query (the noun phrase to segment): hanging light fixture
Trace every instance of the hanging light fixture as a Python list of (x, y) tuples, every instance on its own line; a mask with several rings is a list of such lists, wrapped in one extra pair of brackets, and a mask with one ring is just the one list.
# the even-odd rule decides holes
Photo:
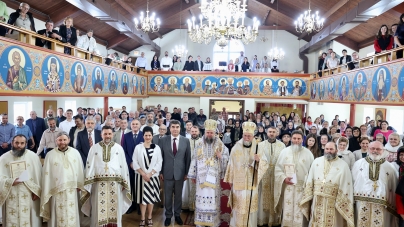
[(318, 32), (319, 31), (323, 28), (324, 22), (324, 18), (320, 18), (319, 13), (317, 10), (316, 14), (311, 14), (310, 1), (310, 0), (309, 1), (309, 9), (302, 14), (300, 16), (294, 23), (296, 28), (296, 31), (300, 33), (304, 33), (305, 32), (309, 34), (314, 31)]
[[(173, 54), (177, 56), (178, 57), (185, 57), (187, 55), (188, 51), (185, 46), (181, 44), (182, 45), (176, 45), (174, 49), (172, 49)], [(181, 27), (182, 23), (182, 14), (180, 13), (180, 39), (182, 36), (182, 31)], [(180, 12), (183, 12), (182, 11), (182, 2), (181, 0), (180, 8)]]
[(226, 47), (228, 43), (228, 41), (223, 35), (221, 38), (216, 41), (216, 46), (217, 44), (220, 48), (221, 46), (221, 49), (225, 49), (223, 48)]
[(276, 41), (276, 46), (270, 49), (268, 56), (270, 60), (280, 60), (284, 58), (285, 56), (285, 52), (281, 49), (283, 48), (278, 48), (277, 44), (278, 22), (278, 17), (279, 13), (278, 8), (278, 0), (277, 3), (277, 13), (276, 30), (276, 35), (275, 39), (273, 38), (274, 41)]
[[(247, 44), (255, 41), (258, 35), (258, 30), (259, 22), (255, 17), (252, 26), (245, 26), (244, 23), (246, 8), (246, 0), (244, 0), (242, 5), (240, 6), (241, 0), (212, 0), (209, 2), (206, 0), (202, 0), (201, 5), (201, 14), (199, 17), (199, 23), (196, 21), (194, 16), (190, 21), (188, 18), (188, 34), (192, 42), (201, 43), (209, 44), (212, 38), (219, 41), (223, 36), (225, 40), (236, 39), (240, 40), (244, 43)], [(203, 23), (206, 18), (207, 23)]]
[(149, 18), (149, 11), (148, 7), (149, 3), (149, 0), (147, 0), (147, 4), (146, 17), (144, 17), (142, 10), (140, 13), (139, 21), (136, 17), (134, 20), (135, 24), (135, 28), (144, 32), (145, 33), (151, 32), (152, 33), (159, 31), (160, 25), (160, 21), (158, 17), (156, 20), (155, 15), (154, 11)]

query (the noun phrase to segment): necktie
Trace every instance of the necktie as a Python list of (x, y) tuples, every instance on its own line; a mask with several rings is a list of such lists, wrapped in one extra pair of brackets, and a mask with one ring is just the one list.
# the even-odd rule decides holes
[(89, 134), (89, 139), (88, 137), (89, 141), (90, 149), (93, 145), (93, 142), (91, 134), (91, 131)]
[(135, 143), (136, 143), (137, 135), (138, 134), (134, 134), (133, 138)]
[(173, 138), (173, 152), (174, 156), (176, 156), (177, 150), (176, 141), (175, 143), (176, 139), (177, 138)]
[(124, 139), (124, 130), (122, 130), (121, 144), (122, 146)]

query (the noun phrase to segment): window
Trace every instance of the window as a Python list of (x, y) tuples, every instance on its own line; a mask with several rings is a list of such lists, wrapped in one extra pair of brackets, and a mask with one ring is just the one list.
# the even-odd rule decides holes
[(397, 133), (402, 134), (403, 132), (403, 128), (404, 120), (403, 122), (404, 114), (404, 110), (390, 109), (388, 111), (388, 119), (389, 125), (393, 127), (397, 132)]
[(16, 120), (18, 116), (22, 116), (24, 118), (24, 122), (25, 121), (30, 118), (30, 112), (32, 109), (32, 102), (14, 102), (14, 104), (13, 108), (14, 114), (13, 119), (11, 119), (10, 120), (11, 116), (9, 116), (9, 123), (14, 122), (14, 124), (17, 124)]
[(240, 57), (240, 52), (243, 51), (244, 53), (244, 47), (243, 43), (239, 40), (230, 40), (227, 46), (222, 49), (222, 48), (215, 44), (213, 50), (213, 57), (212, 61), (213, 65), (213, 69), (216, 69), (223, 68), (223, 66), (219, 67), (219, 63), (220, 61), (224, 61), (228, 64), (230, 60), (234, 60), (233, 61), (234, 64), (236, 58)]
[(71, 100), (69, 101), (65, 101), (65, 107), (64, 111), (68, 110), (66, 109), (70, 109), (74, 112), (72, 113), (76, 113), (76, 102), (75, 100)]
[[(366, 107), (364, 109), (363, 116), (363, 120), (364, 121), (360, 122), (361, 124), (366, 122), (366, 117), (369, 116), (372, 120), (374, 117), (374, 113), (375, 109), (374, 108), (370, 108)], [(359, 123), (357, 124), (359, 125)]]

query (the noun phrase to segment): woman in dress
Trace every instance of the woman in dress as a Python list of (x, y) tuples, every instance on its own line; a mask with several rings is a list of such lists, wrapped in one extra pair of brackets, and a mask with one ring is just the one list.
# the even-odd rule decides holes
[(326, 64), (327, 64), (327, 68), (332, 69), (337, 67), (339, 63), (338, 59), (336, 57), (336, 53), (334, 52), (331, 53), (331, 58), (328, 58)]
[(362, 137), (361, 133), (360, 128), (355, 126), (356, 127), (351, 128), (346, 128), (345, 130), (345, 134), (348, 136), (349, 133), (347, 133), (349, 130), (350, 129), (352, 130), (352, 135), (349, 139), (349, 147), (348, 149), (352, 151), (356, 151), (356, 150), (360, 149), (360, 140)]
[(153, 129), (147, 125), (143, 130), (144, 143), (137, 145), (134, 152), (132, 159), (133, 159), (133, 168), (135, 172), (135, 182), (136, 188), (134, 198), (140, 206), (141, 214), (141, 220), (139, 226), (145, 226), (145, 215), (147, 209), (147, 226), (153, 226), (152, 215), (153, 208), (154, 204), (160, 202), (160, 198), (159, 194), (160, 184), (158, 177), (162, 167), (162, 159), (161, 150), (159, 146), (155, 144), (152, 144), (153, 133)]
[(155, 55), (154, 54), (153, 60), (151, 62), (151, 69), (156, 71), (159, 70), (160, 70), (160, 63), (157, 56)]
[(194, 65), (193, 58), (190, 54), (188, 58), (188, 59), (185, 63), (184, 68), (183, 66), (183, 71), (194, 71)]
[[(62, 42), (69, 44), (67, 45), (75, 46), (75, 45), (77, 41), (77, 35), (76, 28), (73, 27), (73, 18), (69, 17), (67, 17), (64, 21), (64, 25), (61, 25), (59, 29), (59, 34), (62, 38)], [(64, 53), (67, 54), (71, 55), (71, 48), (69, 47), (64, 47)]]
[(242, 72), (248, 72), (246, 71), (250, 69), (250, 63), (248, 62), (248, 58), (246, 57), (244, 57), (244, 61), (241, 66)]
[(178, 59), (176, 56), (176, 61), (173, 66), (173, 71), (182, 71), (183, 67), (181, 60), (182, 59), (178, 57)]
[(206, 60), (206, 61), (203, 66), (203, 71), (212, 71), (212, 64), (209, 56)]
[(378, 133), (382, 133), (386, 139), (386, 140), (390, 137), (388, 136), (394, 132), (395, 131), (388, 129), (389, 125), (387, 121), (381, 121), (380, 126), (381, 128), (380, 129), (376, 129), (373, 136), (375, 138)]
[(385, 51), (390, 50), (393, 48), (394, 40), (393, 36), (389, 34), (387, 25), (382, 25), (379, 30), (377, 35), (374, 41), (374, 44), (375, 54)]

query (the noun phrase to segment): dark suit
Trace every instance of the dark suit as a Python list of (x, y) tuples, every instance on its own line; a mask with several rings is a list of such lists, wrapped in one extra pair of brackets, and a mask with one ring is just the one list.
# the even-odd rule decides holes
[[(85, 164), (87, 159), (88, 153), (90, 149), (89, 138), (87, 130), (83, 130), (77, 134), (77, 143), (76, 148), (79, 152), (82, 158), (84, 166), (87, 165)], [(96, 129), (91, 133), (94, 133), (94, 138), (93, 145), (101, 141), (102, 141), (101, 135), (101, 131)]]
[[(59, 35), (62, 37), (62, 41), (63, 43), (67, 43), (67, 27), (65, 25), (61, 25), (59, 29)], [(69, 41), (69, 43), (73, 46), (75, 46), (77, 41), (77, 37), (76, 28), (72, 27), (70, 27), (72, 32), (71, 37)]]
[[(135, 184), (135, 180), (134, 178), (135, 174), (134, 170), (129, 165), (133, 162), (132, 159), (135, 148), (139, 143), (144, 142), (143, 133), (140, 131), (138, 131), (137, 138), (135, 142), (133, 138), (134, 135), (132, 130), (131, 132), (129, 132), (124, 135), (124, 139), (122, 147), (123, 147), (125, 153), (127, 165), (128, 165), (130, 178), (131, 190), (132, 195), (135, 195), (135, 191), (136, 189)], [(132, 206), (128, 209), (132, 211), (135, 207), (136, 203), (136, 199), (135, 198), (133, 202), (132, 200)]]
[[(160, 134), (156, 135), (154, 135), (152, 139), (152, 143), (155, 144), (159, 144), (160, 136)], [(163, 138), (167, 135), (165, 135), (161, 138)]]
[(197, 60), (195, 61), (194, 62), (194, 71), (203, 71), (203, 67), (204, 65), (202, 61), (200, 61), (200, 66), (201, 66), (199, 69), (198, 60)]
[[(347, 55), (346, 58), (346, 63), (353, 61), (352, 60), (351, 56), (349, 55)], [(338, 64), (344, 64), (342, 62), (344, 57), (342, 56), (340, 59), (340, 63)]]
[[(34, 132), (34, 121), (31, 119), (26, 120), (26, 125), (29, 126), (30, 129), (33, 135), (33, 136), (35, 143), (35, 148), (31, 150), (35, 152), (36, 152), (38, 147), (39, 147), (39, 144), (44, 131), (46, 130), (46, 127), (45, 122), (43, 118), (37, 117), (35, 123), (36, 121), (36, 125), (35, 129), (36, 129)], [(32, 144), (31, 140), (29, 140), (28, 145), (29, 148)]]
[[(51, 49), (51, 42), (50, 42), (46, 40), (45, 39), (43, 43), (41, 39), (42, 38), (36, 38), (36, 40), (35, 45), (40, 47), (44, 47), (46, 44), (46, 48)], [(47, 37), (49, 38), (53, 38), (51, 36), (52, 33), (59, 34), (57, 30), (52, 30), (52, 32), (48, 32), (48, 33)], [(46, 29), (42, 29), (44, 30), (39, 30), (37, 33), (41, 35), (45, 35)]]
[(190, 143), (188, 139), (184, 137), (179, 135), (178, 138), (179, 138), (178, 142), (177, 151), (176, 155), (174, 156), (172, 148), (171, 140), (172, 136), (167, 136), (160, 139), (158, 144), (161, 149), (162, 156), (163, 160), (161, 173), (164, 178), (164, 192), (165, 210), (165, 214), (166, 218), (171, 218), (173, 215), (173, 210), (172, 206), (173, 204), (172, 197), (174, 193), (174, 215), (179, 218), (182, 206), (182, 193), (184, 181), (184, 177), (188, 174), (189, 169), (191, 160), (191, 152)]

